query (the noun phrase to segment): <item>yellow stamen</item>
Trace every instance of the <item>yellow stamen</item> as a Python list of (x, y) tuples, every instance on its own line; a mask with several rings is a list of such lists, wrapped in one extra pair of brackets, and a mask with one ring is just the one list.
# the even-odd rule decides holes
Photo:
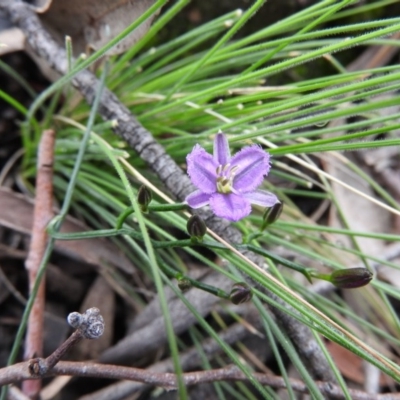
[[(233, 180), (236, 172), (239, 166), (235, 166), (231, 168), (229, 172), (228, 171), (230, 167), (229, 163), (225, 165), (219, 165), (216, 170), (217, 176), (218, 174), (217, 181), (217, 190), (219, 193), (228, 194), (233, 192)], [(219, 176), (223, 174), (223, 173), (227, 173), (227, 176)]]

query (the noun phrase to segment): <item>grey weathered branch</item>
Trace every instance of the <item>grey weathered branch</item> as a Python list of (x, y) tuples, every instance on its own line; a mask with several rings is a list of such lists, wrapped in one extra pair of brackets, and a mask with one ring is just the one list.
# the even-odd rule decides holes
[[(99, 108), (99, 113), (105, 120), (118, 120), (118, 125), (115, 129), (115, 133), (125, 140), (155, 172), (168, 190), (181, 201), (194, 189), (188, 178), (174, 161), (154, 139), (149, 131), (144, 128), (112, 92), (104, 89)], [(43, 27), (39, 20), (29, 5), (21, 0), (0, 0), (0, 11), (7, 15), (10, 20), (23, 31), (32, 50), (47, 63), (49, 67), (63, 75), (67, 73), (67, 61), (66, 52), (57, 44)], [(316, 342), (310, 330), (288, 314), (276, 308), (270, 308), (276, 318), (288, 335), (293, 341), (303, 360), (315, 378), (327, 381), (335, 381), (334, 376), (319, 346)], [(227, 222), (215, 217), (211, 212), (203, 211), (200, 216), (206, 221), (208, 227), (226, 240), (235, 243), (241, 243), (242, 239), (241, 233)], [(72, 83), (86, 99), (89, 104), (93, 103), (98, 84), (96, 77), (88, 71), (82, 71), (73, 78)], [(245, 255), (254, 262), (261, 266), (263, 265), (263, 258), (248, 251)], [(274, 294), (267, 291), (262, 287), (258, 287), (272, 299), (288, 308), (290, 307)], [(251, 285), (258, 285), (250, 280)]]
[[(29, 362), (28, 362), (19, 363), (12, 366), (0, 369), (0, 385), (13, 383), (27, 379), (38, 379), (47, 376), (68, 375), (84, 377), (90, 377), (112, 379), (121, 379), (139, 381), (154, 386), (161, 386), (168, 390), (177, 390), (177, 376), (173, 373), (158, 373), (136, 368), (84, 362), (66, 362), (61, 361), (43, 376), (33, 375), (29, 368)], [(235, 366), (229, 366), (224, 368), (202, 371), (189, 372), (182, 375), (185, 386), (192, 386), (204, 383), (227, 381), (236, 381), (249, 382), (249, 378)], [(281, 377), (257, 372), (253, 372), (251, 376), (264, 386), (268, 386), (278, 389), (283, 389), (287, 388), (285, 380)], [(328, 382), (316, 381), (315, 384), (324, 396), (331, 399), (346, 399), (340, 386)], [(399, 400), (400, 395), (391, 393), (378, 395), (376, 394), (369, 394), (358, 390), (348, 389), (353, 400)], [(288, 380), (293, 390), (302, 393), (309, 393), (307, 385), (302, 381), (295, 379)]]

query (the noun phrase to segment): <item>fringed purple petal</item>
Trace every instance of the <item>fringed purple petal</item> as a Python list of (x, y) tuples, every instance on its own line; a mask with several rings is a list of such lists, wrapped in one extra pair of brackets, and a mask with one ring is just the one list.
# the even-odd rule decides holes
[(252, 191), (258, 187), (262, 183), (264, 176), (268, 174), (270, 167), (269, 161), (270, 157), (268, 153), (264, 151), (261, 147), (254, 145), (244, 148), (233, 156), (230, 162), (232, 167), (236, 166), (238, 167), (233, 182), (233, 186), (236, 191), (242, 193)]
[(224, 165), (228, 163), (230, 159), (230, 151), (228, 141), (226, 135), (222, 133), (218, 133), (215, 137), (214, 142), (214, 146), (213, 151), (214, 159), (217, 163), (219, 165)]
[(218, 165), (211, 155), (204, 150), (200, 145), (196, 144), (193, 149), (191, 153), (188, 154), (187, 159), (187, 171), (190, 178), (193, 184), (200, 190), (205, 193), (209, 193), (210, 194), (216, 192), (216, 177), (217, 179), (216, 170)]
[(195, 191), (186, 197), (185, 201), (190, 207), (196, 209), (205, 206), (209, 204), (210, 196), (211, 195), (200, 191)]
[(231, 221), (237, 221), (249, 215), (251, 211), (251, 206), (249, 201), (244, 197), (233, 193), (229, 194), (225, 194), (215, 193), (210, 198), (210, 206), (215, 215), (219, 217), (224, 218)]
[(273, 193), (261, 190), (256, 190), (256, 191), (244, 193), (243, 196), (244, 197), (248, 200), (249, 200), (251, 204), (254, 204), (259, 205), (265, 207), (271, 207), (280, 201), (279, 200)]

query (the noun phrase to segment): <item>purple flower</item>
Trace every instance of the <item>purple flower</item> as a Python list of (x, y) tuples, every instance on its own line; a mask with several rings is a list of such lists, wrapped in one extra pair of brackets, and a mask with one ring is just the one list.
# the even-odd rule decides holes
[(191, 208), (199, 208), (209, 204), (215, 215), (233, 221), (238, 221), (251, 213), (251, 204), (256, 204), (265, 207), (271, 207), (279, 201), (275, 195), (269, 192), (255, 189), (260, 185), (270, 169), (269, 154), (258, 145), (246, 146), (231, 158), (227, 137), (222, 133), (218, 133), (215, 138), (213, 156), (205, 151), (200, 145), (196, 144), (191, 152), (187, 157), (187, 170), (192, 183), (199, 189), (187, 196), (186, 201)]

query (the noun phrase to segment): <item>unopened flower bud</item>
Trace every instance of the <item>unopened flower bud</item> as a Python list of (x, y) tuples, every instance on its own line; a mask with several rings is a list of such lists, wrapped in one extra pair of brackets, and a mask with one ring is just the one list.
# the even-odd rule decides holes
[(334, 285), (339, 288), (344, 289), (358, 288), (366, 285), (373, 279), (373, 275), (370, 271), (365, 268), (352, 268), (348, 269), (343, 269), (334, 271), (330, 276), (329, 281)]
[(238, 305), (248, 301), (251, 300), (252, 296), (252, 292), (250, 288), (246, 283), (242, 282), (238, 283), (235, 283), (232, 287), (229, 297), (230, 301), (234, 304)]
[(201, 241), (206, 233), (207, 229), (207, 227), (205, 223), (202, 218), (195, 214), (188, 219), (187, 224), (187, 230), (192, 240), (199, 241)]
[(283, 208), (283, 203), (281, 202), (277, 202), (276, 204), (271, 207), (266, 209), (263, 216), (263, 222), (260, 229), (262, 231), (268, 226), (275, 222), (280, 216), (282, 212)]
[(179, 288), (182, 292), (186, 292), (188, 290), (192, 287), (192, 285), (189, 279), (185, 278), (180, 278), (179, 280), (178, 278), (177, 284)]
[(82, 314), (75, 312), (69, 314), (67, 319), (70, 326), (80, 331), (83, 336), (87, 339), (97, 339), (103, 335), (105, 327), (104, 320), (98, 308), (93, 307), (88, 309)]
[(144, 185), (142, 185), (139, 189), (137, 195), (137, 201), (143, 212), (146, 212), (150, 203), (152, 199), (152, 194), (150, 190)]

